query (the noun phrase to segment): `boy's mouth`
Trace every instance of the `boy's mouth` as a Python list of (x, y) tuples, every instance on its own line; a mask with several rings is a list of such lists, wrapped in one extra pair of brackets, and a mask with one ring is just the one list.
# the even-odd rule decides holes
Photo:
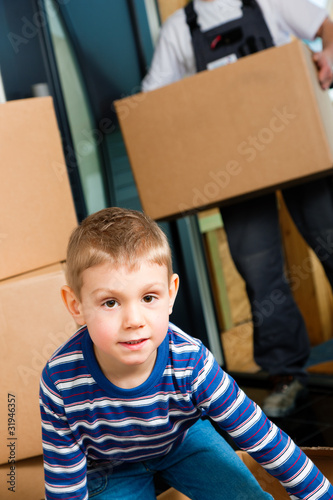
[(145, 338), (140, 339), (136, 340), (121, 342), (122, 345), (131, 349), (134, 349), (139, 348), (144, 345), (147, 341), (149, 339)]

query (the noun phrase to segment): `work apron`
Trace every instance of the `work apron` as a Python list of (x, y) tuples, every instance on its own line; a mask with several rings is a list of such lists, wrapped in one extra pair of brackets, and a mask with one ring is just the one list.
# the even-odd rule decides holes
[(243, 16), (235, 20), (224, 23), (207, 31), (202, 32), (197, 20), (197, 16), (192, 1), (185, 8), (186, 19), (191, 33), (194, 52), (196, 61), (197, 71), (202, 71), (208, 69), (212, 69), (235, 61), (240, 58), (274, 46), (273, 40), (260, 8), (256, 1), (252, 0), (243, 0), (243, 4), (242, 8)]

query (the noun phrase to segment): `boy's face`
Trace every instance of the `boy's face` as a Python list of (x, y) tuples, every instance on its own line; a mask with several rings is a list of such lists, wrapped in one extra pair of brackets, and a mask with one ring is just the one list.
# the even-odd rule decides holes
[(77, 300), (69, 287), (63, 287), (63, 297), (68, 308), (79, 325), (87, 324), (88, 330), (94, 346), (96, 358), (105, 374), (111, 379), (138, 370), (149, 375), (155, 363), (157, 349), (165, 337), (167, 331), (169, 318), (174, 303), (178, 288), (178, 275), (173, 275), (169, 281), (166, 266), (147, 263), (143, 261), (138, 269), (132, 270), (125, 266), (113, 268), (111, 264), (106, 263), (86, 269), (83, 273), (82, 280), (81, 299)]

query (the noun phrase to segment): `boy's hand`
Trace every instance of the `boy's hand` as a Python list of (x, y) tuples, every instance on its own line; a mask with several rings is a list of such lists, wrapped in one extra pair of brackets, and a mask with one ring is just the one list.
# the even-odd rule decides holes
[(323, 90), (327, 90), (330, 86), (332, 84), (333, 78), (332, 61), (331, 63), (330, 57), (324, 49), (322, 52), (314, 53), (313, 58), (318, 70), (318, 76), (319, 82)]

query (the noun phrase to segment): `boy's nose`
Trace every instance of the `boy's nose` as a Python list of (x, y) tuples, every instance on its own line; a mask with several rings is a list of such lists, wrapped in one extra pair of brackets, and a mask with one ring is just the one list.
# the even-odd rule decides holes
[(124, 316), (123, 321), (125, 329), (126, 328), (134, 328), (136, 329), (142, 327), (144, 324), (144, 319), (141, 309), (140, 311), (140, 307), (141, 306), (132, 304), (127, 306), (124, 312)]

